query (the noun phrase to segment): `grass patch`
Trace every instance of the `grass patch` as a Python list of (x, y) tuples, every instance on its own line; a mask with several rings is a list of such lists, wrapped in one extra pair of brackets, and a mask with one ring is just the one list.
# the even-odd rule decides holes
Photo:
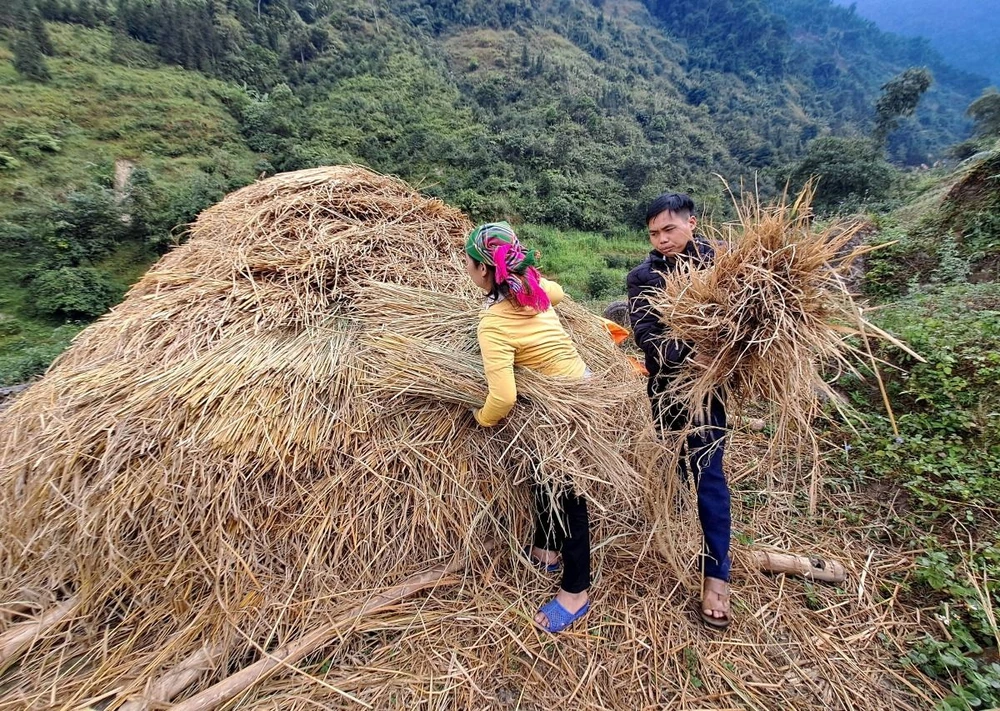
[(0, 387), (26, 381), (44, 372), (54, 359), (69, 346), (74, 336), (85, 327), (83, 323), (68, 323), (53, 327), (40, 322), (8, 317), (0, 319)]
[(623, 232), (607, 236), (597, 233), (565, 230), (535, 225), (521, 225), (517, 231), (527, 245), (542, 252), (541, 265), (543, 273), (557, 281), (577, 300), (602, 304), (625, 296), (625, 281), (628, 271), (644, 259), (649, 249), (648, 240), (639, 232)]
[[(221, 101), (236, 90), (222, 82), (176, 67), (129, 67), (111, 62), (112, 34), (108, 31), (55, 23), (47, 25), (58, 55), (47, 60), (53, 80), (44, 84), (23, 80), (8, 62), (0, 62), (0, 149), (18, 159), (18, 168), (0, 171), (0, 217), (19, 205), (35, 203), (38, 198), (65, 193), (95, 180), (110, 184), (115, 159), (127, 159), (154, 172), (168, 186), (185, 184), (211, 164), (214, 154), (225, 153), (228, 159), (252, 162), (254, 156), (242, 143), (238, 125)], [(0, 45), (0, 50), (9, 55), (9, 47)], [(51, 142), (38, 140), (39, 135), (51, 138)]]

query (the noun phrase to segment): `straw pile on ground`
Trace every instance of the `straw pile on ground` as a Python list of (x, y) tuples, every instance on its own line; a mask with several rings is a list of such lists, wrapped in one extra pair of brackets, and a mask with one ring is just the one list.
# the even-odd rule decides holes
[[(479, 300), (464, 278), (458, 256), (468, 224), (462, 215), (394, 180), (352, 166), (281, 175), (236, 192), (198, 218), (190, 241), (161, 260), (112, 313), (86, 330), (45, 376), (0, 416), (0, 708), (182, 708), (559, 708), (924, 708), (939, 692), (894, 664), (912, 624), (881, 575), (900, 567), (896, 550), (867, 548), (837, 521), (785, 525), (801, 512), (794, 492), (770, 491), (764, 503), (734, 513), (759, 544), (841, 557), (853, 575), (849, 589), (804, 590), (801, 583), (763, 577), (746, 566), (745, 548), (736, 550), (736, 625), (721, 639), (702, 632), (689, 607), (697, 542), (692, 514), (673, 523), (667, 537), (684, 568), (666, 563), (653, 543), (662, 450), (652, 438), (641, 384), (593, 317), (569, 302), (558, 309), (597, 378), (581, 385), (526, 379), (526, 401), (497, 432), (478, 429), (467, 412), (484, 388), (473, 338)], [(558, 484), (572, 482), (594, 500), (595, 612), (555, 644), (530, 626), (530, 617), (555, 584), (516, 556), (528, 530), (527, 477)], [(751, 487), (758, 442), (737, 437), (733, 478)]]

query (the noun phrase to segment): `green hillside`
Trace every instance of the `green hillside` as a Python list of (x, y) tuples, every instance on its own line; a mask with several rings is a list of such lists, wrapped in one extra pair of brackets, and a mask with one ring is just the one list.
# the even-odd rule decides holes
[[(889, 36), (827, 0), (719, 0), (709, 3), (624, 0), (537, 0), (374, 3), (351, 0), (14, 0), (0, 9), (0, 307), (11, 334), (0, 337), (0, 358), (14, 358), (60, 323), (86, 323), (114, 303), (145, 267), (176, 240), (199, 211), (260, 174), (355, 161), (402, 177), (482, 219), (506, 217), (537, 232), (555, 257), (548, 267), (580, 298), (611, 299), (629, 261), (643, 252), (644, 242), (634, 231), (646, 201), (668, 187), (692, 192), (708, 217), (727, 214), (729, 202), (721, 176), (738, 192), (747, 184), (766, 197), (821, 171), (822, 206), (850, 210), (872, 200), (898, 200), (901, 177), (883, 158), (901, 163), (930, 160), (969, 135), (965, 109), (981, 90), (978, 80), (949, 69), (925, 46)], [(916, 112), (890, 133), (885, 152), (869, 139), (882, 84), (912, 65), (929, 65), (935, 78)], [(46, 359), (33, 356), (28, 367), (10, 366), (5, 382), (36, 371)]]
[(187, 186), (195, 177), (238, 165), (243, 171), (242, 180), (251, 178), (252, 156), (239, 133), (239, 126), (223, 105), (223, 98), (233, 93), (233, 88), (220, 81), (157, 62), (150, 49), (130, 41), (147, 66), (126, 66), (110, 61), (116, 48), (113, 34), (106, 30), (54, 24), (48, 26), (56, 55), (46, 60), (53, 79), (44, 83), (21, 80), (11, 63), (12, 55), (8, 47), (0, 44), (0, 115), (4, 118), (0, 131), (0, 150), (16, 159), (19, 165), (0, 171), (0, 215), (6, 215), (25, 205), (37, 205), (99, 181), (111, 187), (115, 160), (127, 160), (147, 169), (168, 187)]
[[(38, 17), (72, 23), (53, 27), (56, 42), (50, 83), (30, 82), (15, 95), (88, 94), (115, 119), (87, 121), (94, 156), (123, 153), (140, 157), (167, 180), (221, 147), (242, 159), (247, 147), (265, 160), (262, 169), (284, 170), (352, 159), (423, 184), (480, 217), (500, 212), (519, 219), (584, 229), (605, 229), (636, 222), (636, 205), (668, 185), (697, 192), (710, 202), (722, 202), (716, 172), (737, 185), (743, 179), (755, 181), (766, 194), (780, 190), (811, 139), (827, 134), (860, 135), (870, 132), (880, 86), (910, 65), (929, 65), (936, 78), (917, 116), (890, 135), (889, 156), (907, 163), (929, 162), (968, 133), (964, 109), (981, 90), (980, 81), (950, 69), (927, 47), (880, 33), (869, 23), (826, 0), (727, 0), (710, 3), (619, 0), (523, 0), (499, 5), (478, 0), (431, 3), (363, 3), (350, 0), (250, 2), (246, 0), (131, 0), (127, 2), (16, 0), (7, 11), (5, 40), (11, 48), (35, 6)], [(192, 89), (144, 74), (173, 65), (221, 79), (229, 88), (192, 77)], [(68, 52), (66, 35), (88, 27), (107, 28), (104, 40), (83, 38)], [(128, 88), (130, 81), (152, 94), (143, 100)], [(188, 99), (199, 103), (192, 113), (175, 103)], [(112, 65), (91, 77), (82, 67)]]
[[(222, 102), (235, 89), (219, 80), (159, 62), (151, 49), (128, 39), (124, 44), (108, 30), (50, 23), (47, 27), (55, 55), (46, 60), (52, 79), (43, 83), (24, 80), (12, 67), (9, 45), (0, 44), (0, 259), (0, 383), (15, 382), (43, 369), (81, 326), (76, 324), (98, 315), (118, 299), (171, 239), (171, 232), (228, 191), (253, 179), (255, 158), (241, 136), (239, 126)], [(113, 54), (129, 49), (131, 67), (111, 61)], [(115, 191), (116, 162), (121, 185)]]

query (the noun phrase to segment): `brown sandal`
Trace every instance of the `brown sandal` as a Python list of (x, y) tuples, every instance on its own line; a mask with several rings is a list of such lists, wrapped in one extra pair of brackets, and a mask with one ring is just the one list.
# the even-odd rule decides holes
[[(725, 586), (722, 591), (708, 589), (707, 585), (709, 578), (704, 578), (703, 584), (700, 608), (700, 613), (702, 621), (705, 625), (715, 630), (721, 631), (727, 629), (731, 622), (730, 607), (730, 593), (729, 584), (714, 578), (711, 580), (717, 580)], [(705, 602), (706, 596), (711, 593), (715, 595), (724, 603), (725, 609), (725, 613), (723, 617), (715, 617), (706, 609)]]

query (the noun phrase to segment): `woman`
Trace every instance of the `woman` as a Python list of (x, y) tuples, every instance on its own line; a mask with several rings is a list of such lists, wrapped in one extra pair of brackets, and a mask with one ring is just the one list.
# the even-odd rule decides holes
[[(485, 427), (494, 426), (514, 408), (517, 396), (514, 366), (532, 369), (545, 375), (580, 379), (589, 375), (588, 370), (552, 307), (563, 299), (564, 293), (558, 284), (541, 278), (535, 266), (536, 252), (525, 252), (508, 222), (484, 224), (471, 232), (466, 243), (466, 269), (472, 281), (488, 295), (477, 331), (489, 390), (484, 406), (474, 411), (476, 422)], [(533, 544), (527, 554), (532, 563), (553, 572), (562, 566), (562, 582), (556, 597), (540, 609), (534, 620), (539, 627), (553, 633), (563, 630), (589, 611), (590, 561), (589, 519), (586, 500), (570, 491), (558, 495), (558, 515), (547, 492), (534, 482), (532, 489), (535, 508), (535, 530)]]

